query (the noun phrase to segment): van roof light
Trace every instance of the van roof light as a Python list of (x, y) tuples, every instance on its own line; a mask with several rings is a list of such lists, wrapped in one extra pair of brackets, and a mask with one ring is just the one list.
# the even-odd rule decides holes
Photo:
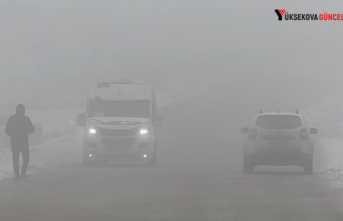
[(120, 79), (112, 81), (112, 84), (143, 84), (143, 82), (137, 79), (123, 78), (121, 79)]

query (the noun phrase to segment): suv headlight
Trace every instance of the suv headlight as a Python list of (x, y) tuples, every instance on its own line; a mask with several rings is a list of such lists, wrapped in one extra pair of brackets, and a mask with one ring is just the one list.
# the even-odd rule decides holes
[(91, 127), (90, 129), (89, 127), (88, 133), (91, 134), (96, 134), (97, 132), (95, 128)]
[(143, 128), (139, 130), (139, 134), (142, 135), (147, 135), (149, 132), (147, 128)]

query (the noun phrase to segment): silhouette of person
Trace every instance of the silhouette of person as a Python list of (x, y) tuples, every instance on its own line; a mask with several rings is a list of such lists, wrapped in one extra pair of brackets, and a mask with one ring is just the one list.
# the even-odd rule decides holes
[[(19, 179), (26, 180), (26, 172), (28, 167), (29, 161), (29, 144), (28, 135), (35, 132), (35, 128), (32, 123), (29, 117), (25, 115), (25, 106), (22, 104), (18, 104), (16, 108), (16, 114), (13, 115), (8, 119), (6, 127), (5, 132), (10, 138), (12, 151), (13, 161), (13, 166), (15, 178), (15, 182), (21, 180)], [(19, 171), (19, 162), (20, 152), (23, 157), (23, 163), (21, 173)]]

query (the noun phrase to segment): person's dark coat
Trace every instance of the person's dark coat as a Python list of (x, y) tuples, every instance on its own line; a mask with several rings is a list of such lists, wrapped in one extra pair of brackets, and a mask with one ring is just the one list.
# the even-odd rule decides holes
[(16, 114), (11, 116), (8, 120), (6, 127), (5, 132), (9, 137), (10, 135), (12, 149), (14, 147), (20, 147), (27, 146), (29, 145), (28, 136), (28, 135), (33, 133), (35, 132), (35, 128), (32, 123), (29, 117), (25, 115), (25, 106), (21, 104), (19, 104), (16, 108)]

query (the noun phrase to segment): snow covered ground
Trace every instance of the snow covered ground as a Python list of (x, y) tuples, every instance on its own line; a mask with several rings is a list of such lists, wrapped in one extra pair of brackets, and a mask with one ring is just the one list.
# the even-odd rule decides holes
[[(43, 144), (30, 147), (30, 164), (28, 170), (28, 174), (30, 174), (40, 170), (48, 169), (57, 164), (80, 163), (82, 162), (82, 152), (81, 139), (83, 131), (81, 127), (76, 127), (73, 122), (79, 113), (83, 113), (86, 109), (60, 109), (62, 110), (36, 111), (27, 111), (27, 115), (30, 116), (33, 122), (41, 122), (44, 133), (48, 134), (48, 139)], [(180, 100), (206, 92), (208, 88), (208, 84), (206, 83), (206, 79), (202, 79), (198, 78), (188, 82), (185, 82), (180, 79), (176, 79), (175, 81), (170, 83), (169, 87), (156, 91), (156, 97), (159, 109)], [(12, 161), (10, 149), (6, 148), (0, 148), (0, 181), (6, 178), (13, 177)], [(52, 138), (53, 133), (56, 137)]]
[(343, 133), (342, 135), (342, 139), (326, 138), (322, 138), (321, 141), (321, 145), (323, 149), (323, 158), (324, 160), (321, 168), (319, 169), (324, 172), (326, 172), (325, 173), (330, 181), (332, 187), (343, 188)]
[(319, 132), (316, 141), (316, 153), (319, 157), (320, 163), (317, 168), (320, 172), (324, 172), (325, 176), (329, 179), (332, 187), (343, 188), (343, 115), (343, 100), (337, 95), (334, 95), (327, 97), (320, 102), (303, 110), (305, 117), (313, 127), (318, 128)]

